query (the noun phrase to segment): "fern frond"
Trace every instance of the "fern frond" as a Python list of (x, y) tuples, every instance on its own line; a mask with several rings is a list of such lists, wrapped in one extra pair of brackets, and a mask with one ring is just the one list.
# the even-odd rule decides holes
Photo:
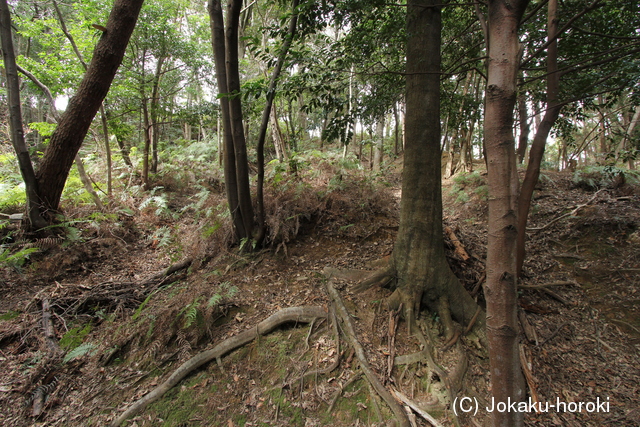
[(84, 343), (67, 353), (63, 359), (63, 363), (66, 363), (72, 360), (83, 356), (89, 354), (90, 356), (94, 354), (96, 349), (96, 345), (89, 343)]
[(208, 301), (207, 308), (211, 308), (211, 307), (219, 304), (222, 299), (222, 296), (219, 294), (214, 294)]

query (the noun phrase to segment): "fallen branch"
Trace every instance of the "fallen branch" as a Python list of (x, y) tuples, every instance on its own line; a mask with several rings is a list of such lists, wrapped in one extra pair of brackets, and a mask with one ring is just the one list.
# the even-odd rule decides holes
[(425, 411), (418, 407), (416, 403), (412, 401), (406, 396), (400, 392), (392, 388), (392, 393), (401, 401), (428, 422), (435, 427), (443, 427), (438, 421)]
[(537, 333), (535, 329), (531, 324), (528, 319), (524, 310), (520, 309), (518, 311), (518, 317), (526, 338), (530, 342), (537, 344), (535, 345), (539, 344)]
[[(566, 299), (557, 293), (553, 291), (547, 287), (553, 284), (549, 284), (547, 285), (518, 285), (519, 289), (535, 290), (540, 291), (547, 294), (558, 301), (566, 305), (572, 305), (571, 302)], [(554, 283), (558, 285), (562, 283)], [(569, 284), (573, 284), (570, 281)]]
[(367, 379), (376, 391), (391, 409), (401, 427), (409, 427), (410, 423), (405, 412), (391, 394), (382, 384), (370, 367), (363, 348), (357, 339), (351, 318), (339, 294), (333, 286), (331, 279), (326, 284), (327, 290), (336, 307), (336, 311), (342, 322), (347, 339), (353, 348), (360, 363), (360, 366)]
[(447, 236), (451, 241), (454, 247), (454, 252), (465, 262), (469, 260), (471, 256), (467, 252), (464, 246), (457, 237), (454, 232), (452, 228), (448, 226), (444, 226), (444, 231)]
[(45, 340), (50, 356), (54, 358), (63, 352), (57, 342), (51, 320), (51, 316), (50, 303), (48, 299), (44, 299), (42, 302), (42, 321), (43, 333)]
[[(539, 398), (536, 389), (535, 379), (534, 378), (526, 356), (524, 346), (520, 344), (519, 349), (519, 354), (521, 367), (525, 377), (528, 386), (530, 391), (531, 400), (535, 403), (539, 403)], [(538, 412), (537, 408), (535, 412)]]
[(585, 207), (589, 205), (596, 200), (601, 190), (600, 190), (595, 193), (593, 197), (583, 204), (579, 205), (570, 212), (566, 214), (560, 216), (552, 220), (544, 226), (537, 228), (528, 228), (527, 231), (536, 233), (545, 229), (549, 227), (555, 223), (567, 217), (575, 216), (578, 211)]
[(134, 403), (122, 414), (109, 425), (113, 427), (119, 426), (127, 419), (141, 411), (151, 403), (157, 400), (190, 373), (204, 364), (214, 359), (219, 358), (233, 350), (245, 345), (261, 335), (265, 335), (284, 323), (291, 322), (297, 322), (308, 323), (317, 318), (325, 318), (327, 314), (324, 308), (315, 306), (309, 307), (292, 307), (281, 310), (259, 323), (255, 326), (221, 342), (211, 349), (201, 352), (184, 363), (163, 383)]

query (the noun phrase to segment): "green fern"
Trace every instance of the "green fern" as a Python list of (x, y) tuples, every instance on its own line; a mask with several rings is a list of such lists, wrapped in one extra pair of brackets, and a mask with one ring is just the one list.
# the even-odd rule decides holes
[(199, 307), (202, 297), (198, 297), (193, 301), (182, 309), (178, 314), (178, 317), (183, 316), (184, 320), (183, 329), (187, 329), (195, 323), (198, 317), (199, 311)]
[(74, 359), (81, 357), (88, 354), (91, 356), (96, 353), (96, 345), (89, 343), (84, 343), (77, 347), (72, 350), (66, 354), (63, 360), (63, 363), (66, 363)]
[(9, 248), (4, 249), (0, 253), (0, 266), (5, 267), (11, 267), (17, 269), (23, 266), (26, 261), (32, 253), (40, 251), (39, 249), (34, 247), (35, 248), (26, 248), (19, 251), (12, 255)]
[(186, 311), (185, 316), (185, 322), (183, 327), (184, 329), (188, 329), (189, 327), (195, 323), (198, 315), (198, 309), (197, 305), (193, 305)]
[(218, 305), (222, 300), (222, 296), (219, 294), (214, 294), (208, 301), (207, 307), (210, 308), (213, 306)]

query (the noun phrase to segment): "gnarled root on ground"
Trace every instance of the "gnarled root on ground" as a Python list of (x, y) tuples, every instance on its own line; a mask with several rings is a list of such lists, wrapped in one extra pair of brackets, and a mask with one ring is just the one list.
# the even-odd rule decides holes
[(181, 365), (166, 381), (135, 402), (122, 414), (109, 425), (113, 427), (119, 426), (127, 419), (139, 412), (158, 399), (190, 373), (204, 364), (214, 359), (221, 357), (233, 350), (249, 343), (259, 336), (267, 334), (279, 326), (287, 322), (308, 323), (318, 318), (324, 318), (328, 315), (323, 307), (311, 306), (309, 307), (291, 307), (281, 310), (259, 323), (255, 326), (221, 342), (211, 349), (201, 352)]

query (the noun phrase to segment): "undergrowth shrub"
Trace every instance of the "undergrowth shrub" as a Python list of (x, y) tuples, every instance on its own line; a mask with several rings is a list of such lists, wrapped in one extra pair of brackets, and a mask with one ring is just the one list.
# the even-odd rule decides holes
[(640, 172), (614, 166), (588, 166), (583, 168), (579, 169), (574, 172), (572, 180), (574, 185), (579, 188), (589, 191), (595, 191), (604, 188), (617, 188), (626, 183), (636, 185), (640, 184)]
[(298, 162), (304, 162), (305, 168), (293, 170), (276, 161), (272, 162), (268, 165), (267, 174), (268, 180), (265, 187), (265, 208), (268, 233), (266, 243), (278, 249), (292, 240), (303, 231), (317, 224), (337, 234), (352, 236), (367, 234), (365, 230), (373, 224), (370, 219), (380, 215), (389, 215), (396, 205), (394, 198), (384, 183), (368, 176), (362, 171), (356, 158), (352, 156), (343, 159), (340, 153), (323, 153), (315, 150), (297, 155)]
[(463, 172), (456, 175), (452, 178), (453, 184), (448, 191), (449, 195), (456, 198), (456, 203), (464, 203), (468, 202), (474, 193), (480, 200), (488, 200), (488, 187), (486, 183), (486, 180), (479, 171), (470, 172), (470, 173)]

